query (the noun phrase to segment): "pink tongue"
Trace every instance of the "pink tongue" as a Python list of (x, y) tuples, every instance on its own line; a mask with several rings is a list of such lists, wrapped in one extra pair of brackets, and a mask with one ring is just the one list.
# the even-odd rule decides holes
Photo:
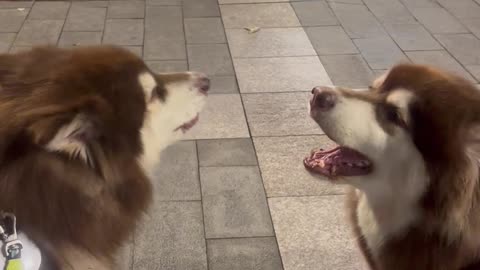
[(371, 163), (366, 157), (357, 151), (346, 147), (338, 147), (328, 151), (317, 151), (312, 153), (311, 156), (306, 158), (304, 162), (307, 169), (313, 172), (328, 176), (352, 176), (363, 175), (369, 173), (371, 169)]
[(340, 147), (339, 147), (328, 153), (322, 158), (327, 162), (334, 163), (338, 165), (358, 164), (358, 165), (366, 159), (360, 154), (359, 153), (348, 148)]

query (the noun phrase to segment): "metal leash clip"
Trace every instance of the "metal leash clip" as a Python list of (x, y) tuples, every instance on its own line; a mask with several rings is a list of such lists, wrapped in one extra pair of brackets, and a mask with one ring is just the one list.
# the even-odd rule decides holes
[(17, 230), (16, 225), (16, 218), (13, 214), (9, 213), (0, 213), (0, 237), (2, 237), (2, 241), (4, 242), (3, 251), (4, 256), (9, 260), (18, 259), (21, 257), (21, 251), (23, 248), (23, 244), (18, 238)]

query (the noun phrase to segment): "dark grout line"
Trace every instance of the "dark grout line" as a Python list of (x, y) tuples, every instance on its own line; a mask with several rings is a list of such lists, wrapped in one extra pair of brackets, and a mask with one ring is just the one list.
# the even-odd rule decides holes
[(291, 195), (273, 196), (267, 198), (269, 199), (273, 199), (280, 198), (278, 199), (287, 198), (314, 198), (339, 196), (343, 196), (347, 195), (347, 192), (341, 193), (340, 192), (338, 193), (321, 194), (315, 195)]
[(261, 239), (276, 238), (275, 234), (270, 236), (249, 236), (231, 237), (220, 237), (210, 238), (206, 239), (209, 241), (222, 240), (230, 240), (247, 239)]
[(444, 46), (436, 36), (437, 35), (462, 35), (469, 34), (480, 40), (477, 36), (473, 34), (470, 30), (463, 22), (460, 18), (458, 18), (453, 14), (446, 8), (438, 2), (436, 3), (443, 9), (451, 16), (461, 25), (469, 32), (461, 33), (433, 33), (426, 27), (424, 27), (427, 31), (434, 39), (452, 58), (456, 60), (465, 71), (473, 78), (475, 82), (479, 83), (480, 82), (472, 72), (458, 59)]
[(200, 201), (202, 212), (202, 217), (203, 231), (205, 242), (205, 250), (206, 260), (207, 270), (210, 269), (209, 262), (209, 258), (207, 240), (206, 232), (205, 217), (205, 211), (203, 201), (203, 196), (201, 178), (201, 174), (200, 169), (201, 171), (200, 163), (200, 159), (197, 141), (194, 141), (197, 160), (197, 173), (199, 185), (200, 197)]
[[(363, 2), (362, 0), (362, 3), (353, 3), (338, 1), (327, 1), (329, 0), (326, 1), (327, 5), (329, 3), (339, 4), (348, 5), (365, 6), (366, 6)], [(295, 2), (297, 2), (296, 0)]]
[[(252, 141), (252, 145), (254, 150), (255, 156), (257, 163), (257, 167), (261, 180), (263, 189), (263, 193), (265, 197), (265, 201), (268, 213), (270, 218), (272, 229), (275, 239), (277, 246), (277, 251), (280, 258), (281, 266), (282, 264), (282, 269), (285, 269), (283, 259), (281, 255), (280, 246), (277, 239), (276, 234), (275, 228), (268, 199), (263, 175), (262, 171), (259, 166), (259, 162), (258, 157), (257, 150), (253, 141), (252, 136), (252, 132), (246, 111), (244, 100), (242, 95), (240, 93), (240, 98), (247, 127), (249, 136)], [(222, 14), (220, 12), (220, 16), (226, 39), (228, 49), (232, 63), (233, 68), (235, 76), (235, 80), (239, 88), (239, 92), (241, 92), (237, 74), (236, 68), (233, 62), (233, 58), (231, 50), (228, 41), (228, 37), (223, 18)]]
[(257, 164), (253, 164), (255, 165), (215, 165), (199, 166), (201, 168), (257, 168), (260, 166)]
[(200, 200), (191, 199), (181, 200), (178, 199), (174, 200), (169, 200), (159, 199), (154, 201), (156, 202), (154, 203), (179, 203), (196, 202), (201, 202), (201, 198)]
[[(201, 178), (201, 172), (200, 159), (198, 145), (197, 140), (193, 140), (195, 144), (195, 151), (197, 162), (197, 178), (199, 185), (200, 199), (203, 230), (204, 240), (205, 253), (206, 265), (207, 270), (210, 269), (209, 261), (208, 246), (206, 231), (205, 216), (205, 210), (203, 202), (203, 192)], [(185, 53), (186, 60), (187, 70), (190, 70), (190, 63), (188, 51), (187, 31), (185, 21), (184, 4), (182, 0), (181, 11), (182, 16), (181, 20), (183, 28), (184, 35)]]
[(320, 134), (298, 134), (280, 135), (266, 135), (256, 136), (252, 136), (253, 139), (258, 138), (277, 138), (294, 137), (309, 137), (322, 136), (326, 136), (326, 134), (322, 133)]
[(276, 1), (274, 2), (256, 2), (254, 3), (250, 2), (232, 3), (226, 3), (220, 4), (219, 2), (219, 6), (237, 5), (260, 5), (277, 4), (287, 4), (291, 2), (287, 1), (289, 2), (281, 1)]
[[(440, 50), (440, 51), (444, 51), (449, 55), (463, 68), (465, 72), (471, 76), (476, 83), (480, 83), (480, 82), (473, 73), (471, 73), (469, 69), (458, 59), (444, 46), (436, 36), (437, 35), (463, 35), (467, 34), (474, 35), (471, 33), (454, 33), (450, 34), (431, 34), (435, 41), (436, 40), (444, 50)], [(427, 28), (427, 30), (430, 34), (430, 32)]]
[(101, 44), (104, 44), (104, 39), (107, 25), (108, 15), (109, 3), (108, 1), (107, 7), (103, 8), (105, 9), (105, 15), (103, 29), (102, 31)]
[[(22, 31), (25, 24), (27, 20), (30, 15), (30, 14), (33, 9), (35, 2), (35, 0), (32, 1), (32, 6), (30, 7), (26, 16), (22, 23), (21, 27), (20, 27), (18, 32), (16, 32), (16, 35), (14, 40), (8, 49), (8, 51), (6, 52), (10, 52), (10, 50), (14, 47), (20, 33)], [(23, 47), (30, 47), (28, 46), (20, 46)], [(58, 40), (57, 41), (58, 43)]]
[[(275, 138), (296, 137), (318, 137), (325, 136), (327, 135), (323, 133), (319, 133), (317, 134), (298, 134), (278, 135), (266, 135), (256, 136), (244, 137), (224, 138), (208, 138), (193, 140), (182, 140), (183, 142), (194, 141), (210, 141), (229, 140), (251, 139), (253, 139), (251, 140), (258, 138), (262, 139), (263, 138)], [(245, 166), (259, 166), (257, 165), (233, 165), (233, 167), (238, 166), (236, 167)], [(216, 167), (214, 166), (200, 166), (203, 167)], [(221, 167), (226, 167), (224, 166), (218, 166)], [(257, 161), (258, 163), (258, 158)]]
[(184, 4), (182, 0), (181, 11), (181, 17), (182, 15), (181, 21), (183, 28), (184, 36), (185, 52), (185, 56), (187, 64), (187, 70), (190, 70), (190, 64), (188, 50), (188, 46), (186, 29), (185, 22), (184, 6)]
[[(384, 37), (389, 37), (394, 43), (397, 47), (402, 53), (404, 55), (405, 59), (410, 60), (405, 53), (386, 28), (384, 23), (379, 19), (363, 0), (362, 1), (362, 6), (364, 6), (377, 22), (385, 32), (386, 36)], [(350, 39), (362, 58), (368, 66), (372, 72), (373, 75), (375, 69), (373, 68), (372, 67), (365, 57), (362, 50), (359, 48), (355, 42), (353, 42), (355, 38), (350, 37), (339, 19), (331, 6), (332, 2), (334, 4), (338, 2), (333, 2), (327, 1), (327, 4), (332, 11), (334, 15), (337, 19), (340, 25)], [(400, 1), (399, 2), (405, 9), (414, 19), (417, 23), (419, 23), (417, 19), (411, 12), (403, 3), (404, 2)]]
[[(72, 3), (70, 2), (69, 4), (65, 18), (64, 18), (62, 27), (57, 39), (56, 46), (57, 46), (61, 45), (59, 43), (63, 34), (64, 31), (63, 31), (65, 27), (67, 20), (68, 17), (70, 13), (70, 11), (72, 7)], [(33, 9), (33, 6), (32, 7)]]
[(245, 57), (236, 57), (232, 56), (232, 60), (235, 59), (248, 59), (265, 58), (291, 58), (308, 57), (318, 57), (318, 55), (316, 54), (311, 54), (307, 55), (298, 55), (280, 56), (263, 56)]

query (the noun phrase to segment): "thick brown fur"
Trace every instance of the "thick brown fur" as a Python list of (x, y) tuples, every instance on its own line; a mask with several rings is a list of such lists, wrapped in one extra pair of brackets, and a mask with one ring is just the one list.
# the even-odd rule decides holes
[[(0, 55), (0, 210), (14, 213), (17, 217), (20, 230), (26, 233), (41, 249), (44, 257), (43, 269), (80, 269), (77, 259), (95, 269), (111, 269), (112, 257), (117, 249), (132, 232), (137, 221), (151, 200), (151, 186), (138, 161), (142, 151), (140, 131), (143, 123), (146, 106), (144, 93), (138, 82), (138, 74), (147, 69), (142, 60), (125, 50), (112, 47), (97, 47), (68, 50), (46, 47), (13, 55)], [(45, 150), (45, 144), (51, 140), (59, 128), (73, 121), (79, 115), (88, 126), (82, 135), (92, 152), (94, 166), (90, 167), (81, 159)]]
[[(478, 136), (477, 129), (480, 124), (480, 92), (472, 84), (461, 78), (429, 67), (405, 64), (394, 67), (385, 79), (375, 86), (373, 94), (379, 100), (390, 92), (400, 88), (413, 92), (414, 98), (409, 108), (411, 120), (407, 128), (416, 147), (425, 161), (430, 182), (424, 195), (418, 203), (421, 213), (420, 219), (403, 232), (387, 239), (375, 253), (369, 249), (359, 228), (357, 217), (358, 193), (354, 191), (350, 193), (348, 206), (354, 231), (359, 241), (359, 245), (373, 270), (475, 270), (480, 269), (480, 198), (479, 173)], [(359, 98), (365, 99), (364, 94), (358, 93)]]

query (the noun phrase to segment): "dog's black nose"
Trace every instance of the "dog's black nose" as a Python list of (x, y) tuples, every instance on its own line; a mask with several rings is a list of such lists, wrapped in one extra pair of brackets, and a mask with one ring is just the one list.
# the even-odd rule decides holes
[(209, 91), (210, 87), (210, 80), (209, 78), (205, 76), (206, 77), (201, 77), (198, 79), (198, 83), (200, 91), (207, 93)]
[(335, 92), (332, 88), (323, 86), (319, 86), (312, 89), (312, 92), (313, 96), (310, 102), (311, 102), (311, 108), (314, 109), (318, 109), (322, 111), (327, 111), (331, 109), (335, 106), (337, 99), (336, 93)]

